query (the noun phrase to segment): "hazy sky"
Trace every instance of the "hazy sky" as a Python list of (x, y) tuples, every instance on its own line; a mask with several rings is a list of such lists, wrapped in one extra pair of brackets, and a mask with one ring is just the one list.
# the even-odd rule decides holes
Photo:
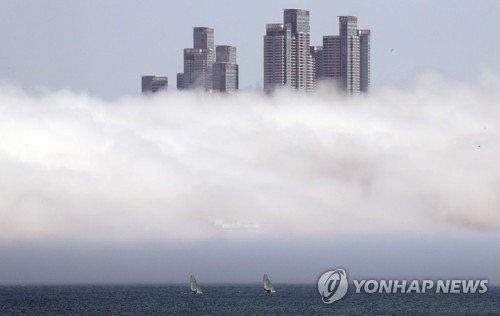
[(500, 51), (500, 41), (495, 40), (495, 35), (500, 28), (500, 1), (494, 0), (432, 0), (410, 1), (391, 0), (383, 1), (273, 1), (155, 1), (90, 0), (84, 1), (44, 0), (2, 0), (0, 6), (0, 37), (3, 41), (0, 57), (0, 81), (14, 82), (25, 87), (40, 85), (55, 89), (69, 89), (107, 98), (115, 98), (122, 95), (140, 93), (140, 75), (155, 74), (168, 76), (171, 89), (176, 87), (176, 73), (183, 71), (183, 48), (192, 47), (192, 26), (209, 26), (215, 28), (215, 44), (237, 45), (240, 68), (240, 87), (244, 89), (263, 86), (263, 38), (266, 23), (283, 22), (283, 9), (297, 7), (311, 10), (311, 41), (313, 45), (322, 45), (322, 35), (338, 35), (338, 15), (356, 15), (359, 19), (359, 27), (372, 29), (372, 83), (374, 87), (398, 83), (427, 68), (432, 68), (458, 78), (467, 78), (483, 69), (500, 72), (500, 61), (495, 53)]
[[(0, 5), (0, 32), (4, 41), (0, 53), (0, 284), (188, 282), (189, 274), (196, 274), (199, 282), (259, 282), (265, 272), (276, 282), (314, 282), (326, 269), (344, 267), (353, 278), (485, 278), (500, 285), (500, 169), (497, 162), (500, 155), (500, 63), (496, 54), (500, 49), (495, 33), (499, 28), (499, 1), (269, 1), (265, 3), (228, 1), (118, 1), (3, 1)], [(338, 34), (337, 15), (358, 15), (360, 28), (372, 29), (373, 94), (348, 100), (326, 85), (310, 95), (279, 92), (271, 98), (251, 89), (262, 85), (262, 39), (266, 23), (282, 22), (282, 8), (301, 7), (311, 10), (312, 44), (321, 44), (321, 35)], [(214, 26), (217, 44), (237, 45), (243, 92), (230, 96), (175, 92), (175, 73), (182, 71), (182, 48), (192, 46), (192, 26)], [(139, 96), (141, 74), (168, 74), (171, 91), (151, 97)]]

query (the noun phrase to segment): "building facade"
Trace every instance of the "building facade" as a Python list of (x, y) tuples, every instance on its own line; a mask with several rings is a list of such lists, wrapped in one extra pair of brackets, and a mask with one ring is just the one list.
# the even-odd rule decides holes
[(168, 78), (163, 76), (142, 76), (141, 81), (141, 90), (142, 94), (146, 94), (155, 93), (159, 91), (166, 90), (168, 89)]
[(308, 10), (298, 9), (284, 9), (284, 23), (291, 25), (292, 45), (292, 88), (304, 91), (309, 91), (313, 89), (314, 85), (313, 61), (310, 52), (310, 15)]

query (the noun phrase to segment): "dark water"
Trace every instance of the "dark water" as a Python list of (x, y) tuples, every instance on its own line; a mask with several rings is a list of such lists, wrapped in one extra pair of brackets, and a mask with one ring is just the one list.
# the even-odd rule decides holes
[(490, 287), (486, 294), (357, 294), (350, 292), (341, 300), (330, 305), (324, 305), (314, 285), (275, 285), (277, 292), (270, 294), (264, 293), (260, 285), (203, 285), (203, 295), (190, 295), (186, 285), (143, 286), (0, 286), (0, 315), (216, 315), (250, 314), (255, 315), (321, 315), (325, 314), (380, 315), (470, 315), (483, 314), (500, 315), (500, 288)]

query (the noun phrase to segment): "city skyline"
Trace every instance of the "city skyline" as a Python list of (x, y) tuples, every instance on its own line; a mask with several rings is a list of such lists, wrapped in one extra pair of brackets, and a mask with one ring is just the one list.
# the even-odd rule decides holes
[[(286, 88), (301, 91), (312, 91), (319, 82), (327, 80), (335, 84), (341, 92), (351, 95), (362, 93), (368, 93), (371, 81), (370, 77), (371, 53), (371, 31), (367, 29), (359, 30), (357, 24), (358, 18), (354, 16), (339, 16), (339, 36), (323, 36), (323, 46), (310, 46), (310, 14), (308, 10), (302, 9), (284, 9), (283, 23), (276, 23), (266, 24), (266, 31), (263, 42), (263, 53), (264, 93), (270, 93), (279, 88)], [(214, 28), (206, 27), (193, 27), (193, 48), (184, 48), (184, 71), (177, 74), (177, 90), (189, 90), (202, 88), (206, 91), (229, 92), (236, 92), (239, 88), (239, 72), (236, 60), (236, 46), (222, 45), (215, 46)], [(142, 90), (144, 94), (144, 76)]]
[[(253, 282), (267, 272), (275, 283), (316, 283), (321, 274), (333, 267), (346, 268), (351, 276), (396, 279), (487, 278), (491, 285), (500, 285), (498, 246), (500, 239), (499, 158), (500, 154), (500, 60), (493, 52), (500, 51), (500, 44), (486, 31), (500, 29), (499, 1), (423, 0), (418, 2), (386, 1), (272, 1), (263, 6), (254, 2), (232, 1), (120, 1), (4, 0), (0, 5), (0, 33), (5, 42), (0, 51), (0, 254), (0, 284), (145, 284), (185, 283), (191, 273), (204, 283)], [(359, 44), (359, 73), (350, 73), (364, 85), (362, 42), (370, 28), (371, 79), (370, 94), (352, 98), (327, 85), (317, 85), (317, 93), (297, 93), (290, 89), (267, 95), (263, 93), (264, 36), (269, 22), (273, 32), (293, 32), (284, 26), (284, 8), (308, 8), (310, 29), (308, 53), (316, 62), (311, 63), (305, 58), (294, 74), (325, 61), (325, 50), (337, 58), (342, 46), (339, 17), (360, 17), (356, 27), (347, 25), (352, 46)], [(184, 83), (184, 48), (201, 51), (202, 70), (208, 69), (208, 47), (215, 47), (215, 73), (221, 74), (218, 85), (228, 84), (238, 65), (240, 93), (176, 92), (176, 81)], [(143, 75), (146, 89), (168, 77), (170, 91), (143, 98), (138, 89)], [(193, 26), (213, 28), (213, 39), (201, 30), (195, 42)], [(342, 69), (333, 67), (334, 74), (340, 76)]]
[[(113, 99), (125, 95), (138, 93), (139, 76), (153, 74), (169, 77), (171, 88), (176, 86), (176, 74), (183, 71), (182, 47), (192, 47), (192, 26), (202, 25), (213, 27), (220, 42), (239, 47), (240, 90), (263, 90), (262, 36), (265, 32), (265, 24), (282, 19), (282, 9), (288, 7), (307, 8), (311, 13), (311, 46), (321, 46), (323, 35), (338, 34), (338, 15), (354, 15), (361, 19), (360, 27), (368, 27), (374, 32), (371, 70), (372, 90), (392, 85), (409, 84), (414, 76), (427, 69), (432, 69), (458, 80), (466, 80), (484, 70), (500, 73), (500, 61), (486, 52), (499, 51), (499, 43), (486, 39), (484, 33), (472, 31), (498, 29), (498, 22), (494, 13), (498, 11), (500, 4), (494, 0), (487, 0), (476, 3), (461, 0), (453, 3), (454, 10), (450, 11), (447, 1), (425, 1), (417, 3), (384, 2), (340, 1), (333, 3), (329, 1), (275, 1), (267, 5), (265, 10), (250, 3), (225, 1), (210, 4), (195, 0), (175, 5), (154, 0), (148, 6), (111, 0), (106, 4), (91, 0), (85, 4), (60, 3), (54, 0), (40, 1), (27, 0), (22, 3), (7, 0), (2, 3), (1, 31), (4, 39), (13, 44), (2, 47), (0, 62), (0, 81), (19, 85), (31, 90), (41, 85), (53, 90), (66, 89), (85, 92), (106, 99)], [(122, 80), (103, 85), (97, 79), (106, 76), (118, 77)], [(461, 45), (465, 36), (469, 45)], [(470, 15), (481, 18), (471, 20)], [(385, 10), (388, 5), (392, 10)]]

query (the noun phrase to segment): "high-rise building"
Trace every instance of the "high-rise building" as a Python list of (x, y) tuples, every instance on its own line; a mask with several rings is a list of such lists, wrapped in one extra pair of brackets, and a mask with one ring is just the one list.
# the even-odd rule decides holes
[(184, 48), (184, 72), (177, 75), (177, 87), (180, 89), (191, 89), (202, 88), (208, 91), (212, 90), (213, 86), (212, 77), (212, 68), (215, 61), (214, 30), (208, 27), (193, 27), (193, 48)]
[(216, 63), (213, 64), (213, 73), (212, 77), (213, 83), (213, 90), (220, 92), (233, 92), (239, 89), (239, 73), (236, 55), (236, 47), (227, 45), (216, 46)]
[(300, 9), (284, 9), (284, 24), (291, 24), (292, 46), (292, 88), (307, 91), (312, 90), (314, 86), (313, 62), (309, 52), (310, 44), (310, 18), (309, 11)]
[(341, 52), (341, 67), (340, 71), (341, 73), (341, 87), (346, 90), (348, 94), (359, 94), (360, 90), (360, 45), (357, 27), (357, 17), (351, 16), (340, 16), (339, 19), (340, 46)]
[(313, 70), (314, 62), (309, 52), (310, 38), (309, 11), (300, 9), (284, 9), (284, 24), (267, 24), (264, 39), (264, 89), (267, 93), (271, 91), (276, 87), (288, 87), (299, 90), (308, 91), (313, 89), (314, 85), (314, 74)]
[(144, 94), (154, 93), (163, 90), (167, 90), (168, 86), (168, 78), (163, 76), (142, 76), (142, 81), (141, 79), (142, 87), (141, 91), (143, 95)]
[(266, 24), (266, 34), (264, 37), (264, 89), (267, 94), (278, 87), (291, 87), (292, 64), (291, 41), (291, 26), (283, 24)]
[[(348, 94), (358, 94), (361, 92), (368, 92), (370, 84), (370, 30), (357, 30), (357, 17), (353, 16), (339, 16), (339, 36), (323, 36), (323, 55), (322, 78), (332, 79), (336, 81), (340, 89)], [(316, 72), (319, 66), (317, 64)]]

